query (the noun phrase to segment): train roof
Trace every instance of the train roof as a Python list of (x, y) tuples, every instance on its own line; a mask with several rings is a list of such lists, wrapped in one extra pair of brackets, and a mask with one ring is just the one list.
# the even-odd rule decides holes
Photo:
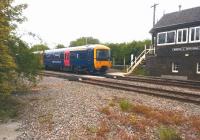
[(79, 51), (84, 50), (97, 48), (102, 49), (109, 49), (109, 47), (99, 44), (96, 44), (92, 45), (87, 45), (81, 46), (71, 47), (65, 48), (55, 49), (49, 50), (45, 50), (45, 53), (58, 53), (63, 52), (68, 50), (69, 51)]

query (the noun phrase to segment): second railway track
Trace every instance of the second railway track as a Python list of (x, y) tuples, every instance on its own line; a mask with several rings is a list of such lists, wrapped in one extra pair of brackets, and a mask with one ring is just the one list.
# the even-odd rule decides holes
[(153, 87), (149, 87), (142, 85), (136, 85), (129, 83), (121, 83), (120, 81), (112, 79), (106, 78), (94, 78), (76, 75), (64, 73), (54, 72), (43, 72), (42, 75), (47, 76), (51, 76), (56, 77), (69, 79), (74, 80), (76, 80), (80, 82), (105, 87), (122, 90), (133, 92), (150, 95), (159, 97), (166, 98), (170, 99), (177, 100), (184, 102), (192, 103), (200, 105), (200, 92), (199, 94), (195, 93), (178, 91), (171, 91), (173, 90), (164, 89)]
[[(200, 91), (200, 82), (198, 81), (181, 80), (170, 79), (162, 78), (154, 77), (150, 77), (134, 76), (127, 76), (125, 77), (118, 77), (115, 79), (122, 80), (130, 81), (141, 82), (148, 83), (153, 84), (151, 83), (155, 84), (167, 86), (182, 87), (194, 89), (199, 89)], [(112, 78), (115, 76), (109, 76), (108, 77)]]

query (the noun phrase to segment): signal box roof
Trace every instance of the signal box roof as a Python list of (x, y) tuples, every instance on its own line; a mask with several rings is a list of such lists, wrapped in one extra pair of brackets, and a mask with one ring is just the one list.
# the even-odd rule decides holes
[(168, 27), (176, 25), (185, 24), (189, 23), (200, 22), (200, 7), (194, 7), (196, 8), (187, 9), (171, 13), (170, 13), (163, 15), (163, 16), (155, 25), (151, 30), (150, 32), (152, 33), (155, 30), (161, 28)]

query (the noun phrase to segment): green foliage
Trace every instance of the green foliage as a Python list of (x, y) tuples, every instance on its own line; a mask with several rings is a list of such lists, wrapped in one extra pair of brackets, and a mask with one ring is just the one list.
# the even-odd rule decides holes
[(133, 71), (134, 72), (131, 74), (136, 75), (148, 76), (149, 75), (149, 71), (146, 70), (145, 67), (144, 67), (140, 65)]
[(125, 43), (115, 44), (114, 43), (106, 44), (105, 45), (111, 48), (111, 55), (114, 60), (115, 60), (115, 64), (123, 64), (124, 59), (124, 57), (126, 61), (126, 65), (129, 65), (130, 63), (130, 58), (132, 53), (134, 56), (138, 56), (144, 49), (145, 44), (146, 46), (150, 46), (151, 42), (150, 40), (145, 40), (143, 41), (133, 41), (129, 43)]
[(13, 89), (14, 84), (12, 80), (15, 76), (15, 64), (13, 59), (10, 55), (8, 48), (7, 43), (10, 38), (11, 32), (12, 31), (16, 28), (16, 24), (14, 23), (21, 23), (26, 18), (22, 17), (22, 10), (26, 8), (26, 5), (21, 5), (13, 6), (12, 4), (13, 0), (1, 0), (0, 5), (0, 95), (8, 95)]
[(30, 50), (33, 52), (40, 51), (49, 50), (48, 46), (43, 44), (39, 44), (32, 46)]
[(77, 40), (73, 41), (70, 42), (70, 47), (80, 46), (90, 44), (99, 44), (100, 43), (99, 40), (92, 37), (83, 37), (79, 38)]
[[(22, 16), (22, 11), (28, 6), (24, 4), (21, 5), (13, 6), (13, 0), (1, 0), (0, 5), (0, 96), (7, 95), (13, 91), (17, 89), (18, 83), (22, 84), (27, 83), (35, 83), (36, 79), (36, 76), (41, 65), (40, 65), (39, 61), (39, 57), (33, 54), (30, 50), (27, 44), (20, 40), (19, 38), (15, 37), (14, 30), (17, 26), (16, 24), (22, 22), (26, 19)], [(24, 83), (20, 81), (23, 79)]]
[(21, 104), (17, 99), (10, 97), (12, 96), (6, 96), (8, 97), (2, 96), (0, 94), (0, 120), (5, 121), (9, 120), (8, 119), (17, 117), (18, 113), (18, 109), (20, 108)]
[(120, 107), (122, 111), (127, 111), (131, 109), (132, 105), (133, 104), (129, 103), (129, 101), (124, 99), (122, 100), (121, 100), (119, 104), (120, 104)]
[(12, 57), (9, 55), (8, 50), (5, 45), (0, 44), (0, 95), (2, 94), (6, 95), (10, 93), (13, 89), (13, 85), (14, 87), (12, 80), (13, 79), (15, 74), (14, 70), (15, 68), (15, 64)]
[(42, 66), (40, 59), (40, 56), (37, 54), (33, 54), (29, 48), (27, 44), (18, 38), (17, 37), (13, 37), (9, 40), (8, 45), (10, 49), (10, 53), (11, 51), (12, 53), (13, 58), (15, 58), (16, 65), (17, 79), (16, 83), (20, 83), (15, 85), (21, 87), (26, 87), (23, 85), (21, 86), (20, 84), (24, 84), (28, 82), (28, 81), (32, 83), (28, 83), (31, 84), (35, 85), (36, 83), (36, 77), (40, 70), (41, 70)]
[(165, 127), (161, 127), (160, 129), (159, 127), (159, 134), (160, 140), (182, 140), (182, 138), (178, 135), (174, 129), (169, 128)]
[(66, 47), (62, 44), (58, 44), (55, 48), (57, 49), (61, 48), (65, 48)]

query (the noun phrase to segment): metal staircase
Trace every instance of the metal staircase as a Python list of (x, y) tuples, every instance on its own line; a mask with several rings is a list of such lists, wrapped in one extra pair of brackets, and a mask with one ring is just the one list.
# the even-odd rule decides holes
[(154, 55), (155, 53), (155, 47), (151, 46), (150, 45), (149, 49), (147, 49), (146, 45), (145, 48), (143, 52), (137, 57), (136, 56), (134, 60), (132, 60), (130, 67), (127, 68), (127, 72), (124, 74), (127, 75), (131, 74), (138, 65), (144, 60), (145, 60), (147, 54), (150, 54), (148, 53), (153, 52)]

